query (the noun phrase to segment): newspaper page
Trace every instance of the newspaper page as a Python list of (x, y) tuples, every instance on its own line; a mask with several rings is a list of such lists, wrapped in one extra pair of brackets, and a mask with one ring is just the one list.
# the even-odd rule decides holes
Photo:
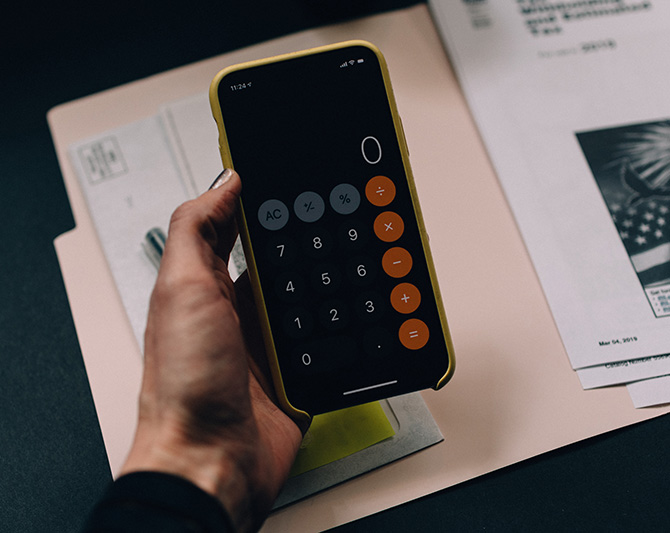
[(430, 0), (433, 16), (538, 274), (573, 368), (577, 370), (585, 388), (630, 382), (670, 374), (670, 230), (670, 97), (667, 89), (670, 78), (670, 3), (659, 0)]

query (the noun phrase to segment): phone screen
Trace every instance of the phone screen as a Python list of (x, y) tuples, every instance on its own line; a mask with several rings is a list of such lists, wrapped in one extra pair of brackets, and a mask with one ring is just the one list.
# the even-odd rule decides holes
[(243, 183), (241, 199), (253, 256), (287, 399), (296, 408), (314, 414), (431, 387), (447, 372), (449, 361), (443, 329), (414, 210), (400, 145), (402, 135), (396, 128), (377, 54), (365, 46), (352, 46), (229, 72), (218, 84), (218, 97), (230, 155)]

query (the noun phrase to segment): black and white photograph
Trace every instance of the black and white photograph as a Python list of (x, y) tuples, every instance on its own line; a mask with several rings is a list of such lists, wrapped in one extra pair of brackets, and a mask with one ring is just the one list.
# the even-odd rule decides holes
[(668, 225), (670, 221), (670, 126), (670, 120), (660, 121), (578, 133), (577, 137), (630, 260), (657, 316), (667, 316), (670, 312), (670, 302), (667, 297), (670, 290), (670, 236)]

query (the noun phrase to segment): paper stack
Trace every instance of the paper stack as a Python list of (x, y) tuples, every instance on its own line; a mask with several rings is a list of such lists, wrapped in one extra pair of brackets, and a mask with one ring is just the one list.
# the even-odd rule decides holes
[(656, 1), (564, 2), (520, 0), (516, 2), (456, 2), (436, 0), (429, 3), (465, 95), (531, 257), (572, 364), (585, 389), (626, 384), (636, 408), (670, 402), (670, 151), (670, 106), (667, 95), (670, 42), (670, 4)]

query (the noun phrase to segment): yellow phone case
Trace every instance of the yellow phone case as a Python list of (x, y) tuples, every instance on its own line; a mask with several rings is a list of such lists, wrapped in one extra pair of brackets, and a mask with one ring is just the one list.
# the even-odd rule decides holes
[[(394, 98), (387, 65), (381, 51), (371, 43), (361, 40), (351, 40), (342, 42), (229, 66), (217, 73), (210, 86), (209, 94), (211, 107), (219, 132), (219, 146), (224, 168), (234, 168), (234, 162), (230, 151), (218, 97), (219, 85), (223, 78), (232, 72), (314, 54), (354, 46), (363, 46), (373, 51), (378, 58), (391, 111), (408, 183), (413, 207), (417, 220), (423, 249), (446, 343), (449, 361), (446, 372), (438, 380), (433, 389), (437, 390), (444, 386), (451, 378), (454, 372), (455, 363), (453, 345), (448, 326), (432, 257), (428, 243), (428, 239), (409, 162), (409, 155), (403, 129)], [(276, 394), (283, 410), (293, 418), (307, 422), (312, 419), (310, 414), (292, 405), (287, 397), (272, 335), (256, 265), (254, 253), (247, 226), (243, 203), (241, 199), (238, 211), (238, 224), (254, 296), (259, 313), (260, 322)]]

